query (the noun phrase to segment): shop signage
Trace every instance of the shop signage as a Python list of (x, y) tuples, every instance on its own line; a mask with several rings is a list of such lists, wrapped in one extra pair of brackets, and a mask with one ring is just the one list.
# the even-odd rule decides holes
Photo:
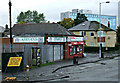
[(13, 39), (13, 43), (43, 43), (44, 41), (44, 37), (14, 37)]
[(48, 37), (48, 42), (66, 42), (66, 37)]
[(72, 46), (72, 44), (68, 44), (68, 46)]
[(67, 40), (67, 42), (72, 42), (83, 41), (83, 37), (68, 37)]
[(85, 45), (85, 43), (83, 42), (71, 42), (72, 45)]
[(18, 66), (19, 68), (22, 58), (23, 57), (10, 57), (9, 61), (7, 66), (9, 67), (13, 67)]

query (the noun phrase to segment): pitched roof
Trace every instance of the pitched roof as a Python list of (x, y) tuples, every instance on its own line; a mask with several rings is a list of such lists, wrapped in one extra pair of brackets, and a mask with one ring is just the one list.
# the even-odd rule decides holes
[[(91, 30), (94, 31), (99, 30), (99, 25), (100, 23), (96, 21), (86, 21), (73, 27), (67, 30), (72, 31), (79, 31), (77, 30), (82, 31), (87, 31)], [(114, 30), (102, 24), (101, 23), (101, 27), (106, 31), (114, 31)]]
[(74, 34), (70, 32), (66, 29), (58, 24), (54, 24), (56, 23), (52, 24), (44, 23), (38, 24), (34, 23), (36, 24), (18, 24), (14, 25), (13, 29), (12, 30), (13, 35), (20, 36), (36, 36), (46, 34), (50, 34), (65, 35), (74, 35)]

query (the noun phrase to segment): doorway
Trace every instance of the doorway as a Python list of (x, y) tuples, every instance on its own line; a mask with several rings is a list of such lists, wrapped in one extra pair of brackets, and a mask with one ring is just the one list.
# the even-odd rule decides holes
[(41, 51), (40, 47), (36, 46), (35, 46), (33, 47), (32, 48), (32, 65), (37, 66), (39, 66), (41, 63)]

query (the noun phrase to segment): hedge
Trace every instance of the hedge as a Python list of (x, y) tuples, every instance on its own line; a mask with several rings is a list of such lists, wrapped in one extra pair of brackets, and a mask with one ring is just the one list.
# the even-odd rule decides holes
[[(99, 53), (99, 47), (95, 47), (85, 46), (84, 49), (85, 53)], [(120, 44), (116, 44), (115, 47), (107, 47), (109, 49), (106, 51), (106, 47), (103, 47), (102, 48), (102, 52), (106, 52), (119, 50), (120, 48)]]

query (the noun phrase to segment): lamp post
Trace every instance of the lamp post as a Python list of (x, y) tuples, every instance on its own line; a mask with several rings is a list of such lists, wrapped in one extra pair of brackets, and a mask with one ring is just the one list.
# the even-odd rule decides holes
[(10, 26), (10, 52), (12, 52), (12, 31), (11, 24), (12, 26), (11, 17), (11, 7), (12, 5), (11, 0), (9, 0), (9, 14)]
[(99, 38), (100, 45), (99, 48), (100, 46), (99, 51), (99, 57), (102, 58), (103, 57), (102, 54), (102, 48), (101, 35), (101, 4), (106, 3), (110, 3), (110, 1), (105, 1), (107, 2), (100, 2), (99, 5), (99, 18), (100, 24), (99, 22), (100, 34), (100, 38), (99, 36), (100, 40)]

